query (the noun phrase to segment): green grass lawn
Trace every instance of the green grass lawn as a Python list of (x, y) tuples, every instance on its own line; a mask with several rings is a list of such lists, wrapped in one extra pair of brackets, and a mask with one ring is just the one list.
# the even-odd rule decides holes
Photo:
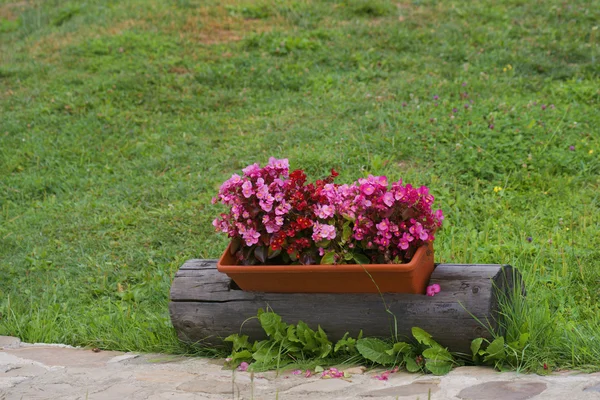
[(588, 1), (408, 1), (226, 0), (22, 1), (0, 0), (0, 335), (15, 335), (29, 342), (57, 342), (122, 350), (186, 352), (190, 349), (178, 343), (168, 316), (168, 295), (173, 274), (187, 258), (217, 258), (226, 246), (226, 238), (214, 233), (211, 221), (222, 208), (209, 202), (223, 180), (252, 162), (265, 163), (270, 156), (289, 158), (292, 168), (304, 168), (312, 179), (325, 175), (333, 167), (341, 172), (338, 182), (350, 182), (371, 172), (430, 188), (447, 217), (436, 241), (436, 262), (512, 264), (524, 274), (528, 292), (527, 300), (511, 313), (510, 336), (529, 331), (529, 343), (520, 357), (527, 368), (598, 368), (600, 364), (600, 131), (600, 3)]

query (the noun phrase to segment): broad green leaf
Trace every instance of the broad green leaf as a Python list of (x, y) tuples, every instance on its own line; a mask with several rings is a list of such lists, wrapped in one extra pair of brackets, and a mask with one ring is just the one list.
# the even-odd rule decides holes
[(506, 355), (504, 345), (504, 338), (501, 336), (499, 336), (487, 347), (486, 351), (487, 355), (484, 358), (484, 362), (493, 361), (500, 361), (504, 360)]
[(475, 360), (476, 362), (478, 353), (481, 347), (482, 341), (483, 343), (483, 338), (477, 338), (473, 340), (470, 347), (472, 354), (472, 358), (474, 362)]
[(368, 264), (370, 263), (370, 259), (363, 254), (361, 253), (354, 253), (353, 256), (354, 259), (357, 264)]
[(411, 347), (408, 343), (402, 342), (397, 342), (396, 344), (395, 342), (392, 349), (387, 351), (388, 354), (394, 356), (400, 353), (405, 354), (406, 354), (411, 351)]
[(302, 348), (306, 351), (313, 352), (319, 347), (317, 342), (315, 339), (315, 333), (308, 325), (301, 321), (299, 321), (296, 328), (297, 336), (301, 342), (305, 346)]
[(447, 349), (440, 347), (433, 347), (423, 351), (422, 355), (428, 360), (437, 361), (443, 361), (452, 362), (453, 358), (451, 354)]
[(524, 349), (529, 339), (530, 335), (528, 332), (527, 332), (520, 334), (518, 346), (519, 346), (518, 349), (520, 350)]
[(241, 336), (237, 334), (232, 334), (223, 340), (228, 342), (232, 342), (234, 352), (236, 352), (241, 349), (251, 349), (252, 345), (248, 342), (248, 337), (247, 335), (243, 335)]
[(347, 331), (340, 340), (338, 340), (334, 348), (334, 352), (343, 351), (348, 352), (346, 353), (354, 354), (356, 351), (356, 339), (349, 337), (349, 333)]
[(379, 339), (373, 338), (365, 338), (357, 341), (356, 347), (360, 354), (366, 359), (377, 363), (383, 365), (390, 365), (394, 363), (395, 359), (396, 358), (386, 353), (386, 352), (392, 348), (390, 344), (383, 341)]
[(281, 317), (277, 314), (273, 312), (264, 312), (258, 317), (262, 328), (268, 336), (279, 340), (283, 339), (287, 334), (287, 324), (281, 320)]
[(320, 326), (318, 326), (318, 329), (315, 335), (315, 339), (320, 345), (319, 354), (317, 355), (321, 358), (326, 358), (331, 352), (333, 348), (332, 342), (328, 340), (327, 336)]
[(447, 361), (441, 361), (427, 360), (425, 365), (428, 371), (429, 370), (432, 374), (437, 375), (445, 375), (450, 372), (451, 369), (453, 364)]
[(317, 373), (319, 373), (324, 371), (324, 368), (322, 366), (318, 365), (314, 368), (314, 372)]
[(353, 259), (354, 258), (352, 253), (345, 253), (344, 256), (344, 260), (349, 261)]
[(413, 357), (409, 355), (405, 355), (404, 359), (405, 363), (405, 368), (410, 372), (416, 372), (421, 370), (421, 369)]
[(252, 354), (252, 356), (255, 360), (264, 364), (271, 363), (279, 357), (279, 347), (274, 345), (272, 342), (268, 342)]
[(412, 330), (412, 334), (414, 337), (419, 343), (434, 347), (441, 347), (438, 343), (433, 340), (431, 335), (422, 329), (417, 327), (413, 327)]
[(296, 327), (293, 325), (289, 325), (287, 329), (287, 336), (286, 334), (287, 339), (291, 342), (297, 343), (301, 343), (300, 339), (297, 337), (296, 332)]
[(330, 265), (334, 264), (335, 260), (335, 252), (333, 251), (332, 251), (325, 253), (325, 254), (322, 258), (320, 264), (326, 265)]
[(248, 350), (244, 350), (240, 352), (236, 352), (231, 355), (232, 363), (235, 365), (239, 364), (239, 362), (252, 360), (253, 356), (253, 354)]

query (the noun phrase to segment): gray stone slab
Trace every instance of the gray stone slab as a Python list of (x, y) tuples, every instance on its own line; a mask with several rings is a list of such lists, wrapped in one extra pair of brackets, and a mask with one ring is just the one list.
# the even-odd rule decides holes
[(31, 347), (22, 347), (18, 349), (5, 350), (6, 353), (20, 358), (39, 362), (49, 366), (78, 366), (87, 365), (104, 366), (111, 358), (122, 355), (125, 353), (113, 351), (101, 351), (96, 353), (91, 350), (68, 348), (36, 346)]
[(233, 381), (229, 382), (206, 380), (191, 380), (193, 381), (186, 382), (178, 386), (177, 390), (183, 391), (189, 393), (195, 393), (218, 394), (229, 395), (230, 398), (235, 398), (237, 393), (242, 392), (250, 392), (250, 386), (246, 384), (240, 384)]
[(488, 382), (469, 387), (462, 390), (458, 395), (459, 398), (466, 400), (527, 400), (543, 392), (547, 387), (546, 383), (531, 381), (497, 381), (493, 382)]
[(600, 383), (598, 383), (596, 384), (588, 387), (583, 390), (586, 392), (599, 392), (600, 394)]
[(20, 346), (21, 342), (19, 338), (8, 336), (0, 336), (0, 349), (8, 349), (17, 348)]
[(425, 395), (432, 394), (439, 391), (439, 383), (435, 382), (421, 381), (417, 381), (409, 384), (371, 391), (361, 394), (364, 397), (399, 397), (420, 395), (424, 394)]
[(345, 380), (339, 379), (319, 379), (314, 381), (296, 386), (288, 390), (286, 393), (295, 392), (328, 392), (341, 391), (353, 386), (353, 383)]

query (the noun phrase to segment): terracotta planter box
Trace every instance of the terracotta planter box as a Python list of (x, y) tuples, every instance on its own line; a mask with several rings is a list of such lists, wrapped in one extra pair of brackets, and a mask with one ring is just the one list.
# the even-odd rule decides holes
[(434, 269), (434, 257), (433, 246), (429, 244), (419, 248), (410, 262), (405, 264), (372, 264), (358, 265), (354, 264), (332, 265), (259, 265), (251, 266), (237, 265), (228, 247), (219, 260), (217, 266), (219, 271), (226, 274), (244, 291), (250, 291), (280, 293), (376, 293), (380, 292), (424, 294), (431, 275)]

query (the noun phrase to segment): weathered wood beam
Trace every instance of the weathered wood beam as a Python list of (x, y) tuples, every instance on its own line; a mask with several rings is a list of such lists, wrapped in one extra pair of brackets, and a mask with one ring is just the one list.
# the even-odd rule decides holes
[(222, 339), (233, 333), (248, 334), (252, 340), (266, 337), (255, 318), (258, 308), (269, 308), (279, 314), (286, 323), (297, 323), (300, 319), (315, 329), (319, 325), (325, 330), (332, 341), (339, 339), (347, 332), (356, 337), (361, 329), (365, 336), (390, 337), (397, 334), (399, 339), (409, 338), (411, 327), (417, 326), (429, 332), (439, 343), (453, 351), (469, 353), (469, 347), (472, 340), (477, 337), (492, 338), (486, 326), (498, 331), (500, 327), (499, 320), (498, 298), (511, 298), (516, 282), (520, 282), (520, 273), (508, 265), (480, 265), (438, 264), (431, 277), (430, 284), (438, 283), (443, 290), (433, 297), (408, 294), (284, 294), (240, 291), (227, 275), (217, 272), (215, 260), (197, 260), (188, 260), (176, 274), (171, 289), (170, 313), (173, 324), (181, 340), (215, 346), (222, 344)]

